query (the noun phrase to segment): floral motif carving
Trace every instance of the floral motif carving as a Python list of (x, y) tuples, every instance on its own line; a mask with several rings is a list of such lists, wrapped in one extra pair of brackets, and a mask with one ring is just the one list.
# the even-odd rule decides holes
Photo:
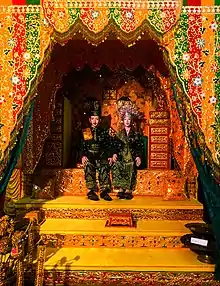
[(132, 272), (122, 271), (124, 272), (108, 271), (67, 271), (49, 270), (45, 270), (45, 286), (54, 285), (54, 283), (63, 285), (64, 281), (70, 285), (91, 285), (95, 280), (95, 285), (103, 285), (103, 277), (105, 277), (105, 285), (133, 285), (146, 286), (146, 280), (148, 285), (156, 286), (159, 285), (167, 285), (172, 286), (176, 285), (207, 286), (205, 285), (215, 286), (219, 285), (219, 282), (215, 281), (213, 273), (205, 273), (201, 272), (197, 273), (193, 272), (178, 272), (142, 272), (138, 271)]
[(58, 248), (65, 247), (98, 247), (96, 248), (105, 247), (112, 248), (116, 247), (131, 248), (138, 248), (142, 247), (149, 248), (179, 248), (184, 247), (180, 240), (181, 236), (154, 236), (132, 235), (101, 235), (103, 234), (97, 235), (90, 235), (72, 234), (74, 235), (69, 234), (65, 235), (57, 234), (42, 234), (41, 238), (45, 245), (49, 247), (54, 247)]
[(203, 209), (134, 209), (130, 210), (117, 208), (118, 209), (110, 209), (112, 208), (105, 209), (97, 208), (91, 209), (93, 208), (83, 209), (77, 208), (75, 209), (44, 209), (46, 219), (47, 218), (63, 218), (86, 219), (108, 219), (109, 213), (124, 212), (132, 212), (135, 219), (159, 220), (201, 220), (203, 216)]

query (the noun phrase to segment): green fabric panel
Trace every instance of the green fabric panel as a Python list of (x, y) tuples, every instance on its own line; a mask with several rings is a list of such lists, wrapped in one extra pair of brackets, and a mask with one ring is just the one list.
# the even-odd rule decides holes
[(29, 5), (40, 5), (40, 0), (26, 0), (26, 4)]
[(220, 0), (215, 0), (215, 5), (220, 5)]
[(188, 4), (187, 0), (183, 0), (183, 6), (188, 6)]
[(17, 138), (17, 142), (15, 146), (11, 152), (10, 153), (9, 160), (6, 167), (4, 171), (4, 175), (1, 181), (0, 182), (0, 194), (4, 192), (6, 189), (8, 183), (13, 171), (16, 166), (21, 153), (25, 144), (27, 136), (28, 136), (28, 131), (32, 118), (34, 106), (34, 102), (32, 102), (31, 105), (29, 112), (29, 114), (25, 117), (24, 118), (24, 123), (20, 133)]
[[(211, 168), (208, 164), (206, 160), (204, 160), (205, 155), (203, 150), (199, 146), (199, 140), (197, 130), (192, 130), (186, 123), (186, 119), (184, 115), (184, 103), (178, 99), (177, 93), (173, 85), (174, 97), (177, 105), (177, 109), (180, 116), (181, 122), (184, 128), (183, 129), (187, 135), (187, 141), (189, 145), (192, 154), (199, 174), (202, 187), (202, 190), (204, 197), (205, 204), (207, 209), (209, 218), (212, 224), (212, 228), (216, 241), (216, 257), (215, 278), (220, 281), (220, 219), (220, 186), (214, 179)], [(195, 120), (192, 113), (191, 120)]]

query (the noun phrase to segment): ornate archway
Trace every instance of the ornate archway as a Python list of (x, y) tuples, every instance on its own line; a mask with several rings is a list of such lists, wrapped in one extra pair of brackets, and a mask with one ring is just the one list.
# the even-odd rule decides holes
[[(215, 178), (219, 177), (219, 136), (218, 103), (219, 89), (218, 76), (220, 60), (218, 55), (219, 9), (213, 6), (212, 10), (208, 7), (199, 7), (182, 6), (182, 1), (158, 2), (133, 2), (129, 4), (120, 1), (112, 3), (104, 1), (98, 3), (94, 2), (54, 1), (45, 0), (41, 1), (31, 1), (24, 5), (19, 1), (14, 1), (12, 6), (5, 5), (0, 7), (1, 51), (2, 56), (0, 70), (2, 78), (1, 85), (1, 140), (0, 144), (1, 158), (1, 172), (5, 167), (10, 151), (15, 144), (18, 132), (22, 126), (24, 115), (28, 112), (31, 102), (36, 95), (36, 87), (50, 56), (55, 41), (64, 44), (79, 33), (90, 42), (96, 45), (106, 40), (109, 35), (113, 33), (127, 45), (132, 45), (147, 32), (151, 38), (155, 39), (164, 51), (164, 57), (171, 71), (172, 82), (177, 85), (189, 113), (193, 115), (196, 121), (194, 127), (200, 138), (199, 144), (209, 162), (212, 167)], [(216, 45), (212, 44), (216, 38)]]
[(164, 58), (169, 68), (178, 109), (184, 130), (198, 167), (205, 189), (206, 201), (209, 207), (209, 212), (218, 244), (220, 240), (219, 224), (220, 210), (219, 185), (214, 183), (212, 175), (220, 182), (219, 164), (220, 160), (220, 122), (219, 117), (220, 83), (219, 79), (220, 73), (220, 11), (219, 6), (211, 6), (209, 1), (198, 2), (198, 6), (182, 6), (182, 1), (166, 1), (154, 2), (133, 1), (129, 3), (120, 1), (115, 2), (101, 1), (97, 2), (93, 1), (81, 2), (62, 0), (25, 0), (13, 0), (8, 7), (8, 0), (5, 5), (0, 7), (0, 52), (2, 56), (0, 60), (0, 92), (0, 146), (1, 174), (2, 174), (17, 139), (20, 131), (25, 123), (24, 117), (33, 109), (32, 102), (36, 95), (36, 88), (49, 58), (55, 41), (63, 44), (80, 32), (82, 36), (95, 45), (107, 39), (112, 32), (127, 45), (132, 45), (147, 31), (151, 38), (155, 39), (164, 51)]

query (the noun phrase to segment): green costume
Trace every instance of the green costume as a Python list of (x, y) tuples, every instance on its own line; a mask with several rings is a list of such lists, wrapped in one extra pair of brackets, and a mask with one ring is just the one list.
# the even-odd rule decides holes
[(98, 171), (98, 177), (99, 185), (101, 192), (111, 192), (110, 175), (110, 167), (108, 162), (108, 158), (112, 157), (114, 148), (112, 138), (109, 134), (109, 131), (101, 128), (100, 126), (96, 128), (88, 128), (83, 131), (83, 137), (81, 149), (81, 157), (85, 156), (89, 159), (85, 167), (85, 175), (86, 185), (89, 190), (97, 192), (97, 188), (96, 175), (96, 171)]
[(123, 190), (127, 190), (134, 191), (136, 183), (137, 169), (135, 159), (138, 157), (142, 158), (142, 148), (143, 150), (141, 136), (136, 132), (132, 128), (127, 136), (126, 132), (124, 128), (123, 130), (116, 134), (116, 144), (117, 148), (118, 160), (113, 164), (112, 170), (113, 186), (116, 188), (122, 188)]

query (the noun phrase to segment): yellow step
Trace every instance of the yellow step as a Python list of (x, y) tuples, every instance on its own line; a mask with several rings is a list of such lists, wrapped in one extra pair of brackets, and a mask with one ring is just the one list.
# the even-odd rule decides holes
[(51, 248), (47, 248), (46, 261), (44, 266), (45, 270), (54, 270), (58, 271), (69, 270), (82, 270), (87, 271), (91, 270), (120, 271), (161, 271), (184, 272), (214, 272), (214, 266), (212, 265), (204, 264), (197, 260), (197, 255), (187, 249), (155, 249), (131, 248), (127, 249), (119, 248), (63, 248), (59, 249)]
[(47, 246), (58, 247), (114, 247), (121, 247), (126, 248), (136, 247), (153, 248), (162, 247), (171, 248), (176, 247), (180, 248), (184, 246), (181, 241), (181, 237), (186, 234), (191, 232), (184, 226), (189, 221), (153, 220), (141, 220), (137, 222), (137, 228), (119, 227), (105, 227), (105, 220), (94, 220), (72, 219), (47, 219), (45, 223), (41, 226), (40, 233), (42, 239)]
[(179, 221), (163, 220), (165, 221), (157, 220), (141, 220), (137, 222), (137, 228), (121, 227), (105, 227), (105, 220), (99, 220), (71, 219), (47, 219), (41, 227), (40, 232), (42, 234), (85, 234), (98, 234), (103, 235), (108, 234), (131, 235), (145, 235), (152, 236), (156, 235), (167, 236), (180, 236), (190, 232), (188, 228), (185, 227), (185, 224), (190, 222), (188, 221)]
[(40, 207), (46, 209), (60, 209), (83, 208), (90, 208), (94, 209), (99, 208), (106, 209), (110, 208), (117, 209), (117, 208), (122, 209), (180, 209), (199, 210), (203, 209), (202, 204), (196, 200), (187, 200), (167, 201), (162, 199), (162, 197), (149, 197), (143, 196), (136, 197), (132, 200), (120, 200), (115, 197), (113, 201), (109, 202), (103, 200), (97, 201), (98, 202), (89, 200), (85, 197), (81, 196), (62, 196), (55, 199), (50, 200), (38, 199), (24, 198), (16, 202), (16, 208), (23, 208)]
[(144, 220), (201, 220), (203, 215), (203, 208), (202, 204), (195, 200), (171, 201), (165, 201), (160, 197), (135, 197), (133, 200), (129, 201), (120, 200), (116, 198), (113, 201), (109, 202), (102, 200), (97, 202), (88, 200), (87, 198), (78, 196), (68, 197), (63, 196), (49, 201), (43, 200), (36, 200), (28, 198), (23, 198), (15, 204), (19, 212), (22, 209), (26, 211), (33, 209), (42, 209), (47, 219), (48, 218), (94, 219), (106, 219), (109, 217), (109, 213), (122, 212), (131, 212), (135, 218)]

